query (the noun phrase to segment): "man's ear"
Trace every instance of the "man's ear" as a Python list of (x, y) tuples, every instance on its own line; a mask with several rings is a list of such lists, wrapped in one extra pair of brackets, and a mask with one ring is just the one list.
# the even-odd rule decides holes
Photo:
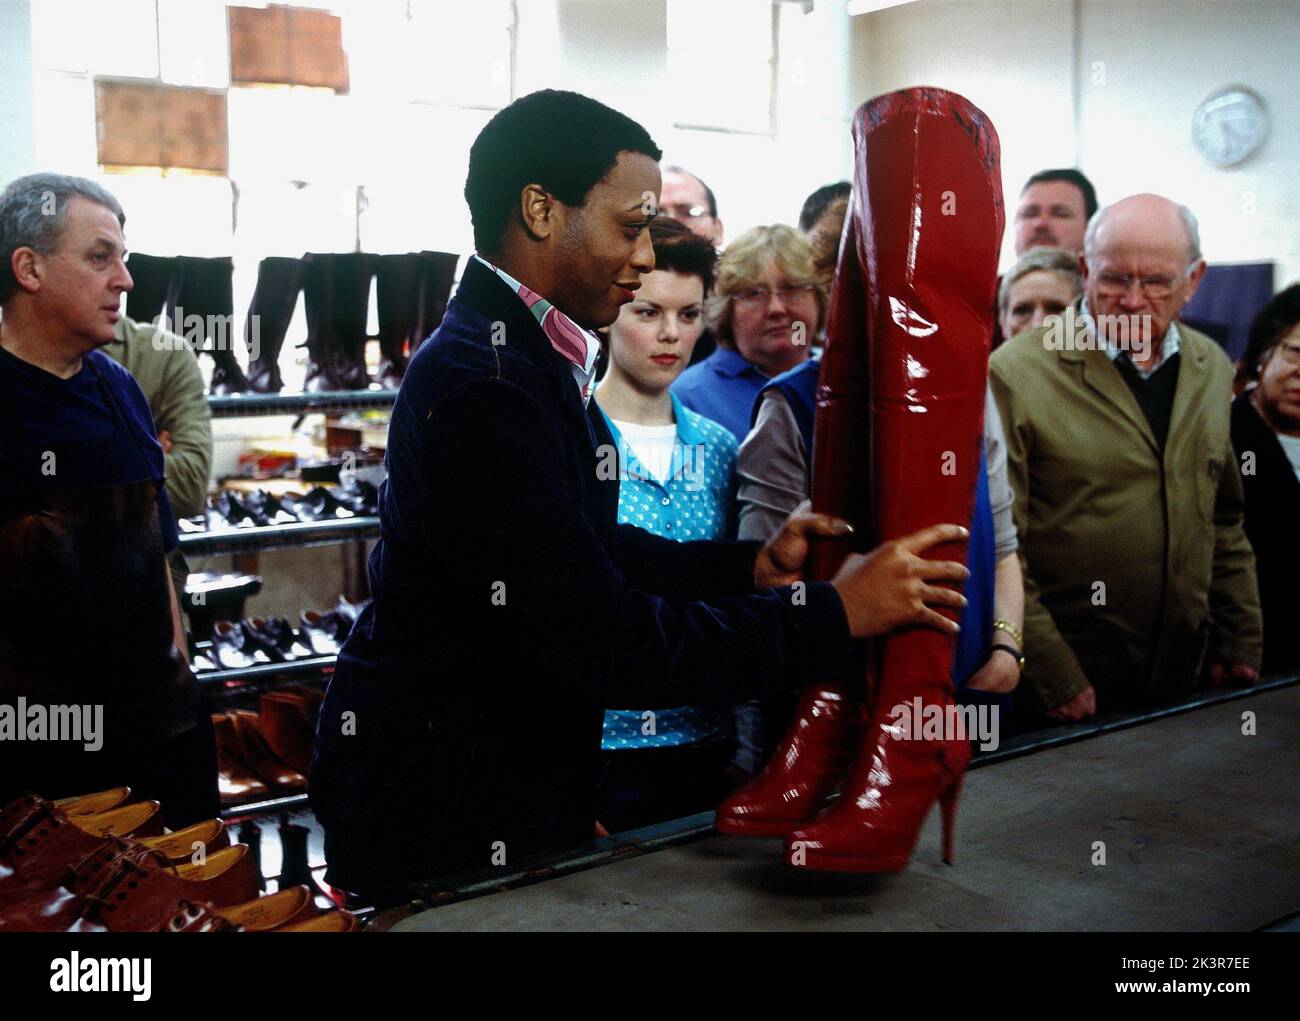
[(11, 270), (19, 288), (29, 293), (34, 293), (40, 289), (40, 256), (31, 247), (25, 247), (16, 248), (11, 257)]
[(1078, 269), (1083, 282), (1086, 288), (1089, 277), (1089, 269), (1086, 256), (1082, 251), (1078, 256)]
[(559, 203), (546, 190), (536, 183), (529, 183), (520, 192), (520, 210), (524, 226), (531, 237), (540, 240), (555, 234), (560, 224), (560, 216)]
[(712, 242), (715, 248), (720, 249), (723, 247), (725, 235), (723, 221), (715, 217), (714, 220), (715, 225)]
[(1188, 276), (1188, 286), (1183, 302), (1184, 307), (1191, 300), (1204, 277), (1207, 265), (1204, 259), (1199, 259)]

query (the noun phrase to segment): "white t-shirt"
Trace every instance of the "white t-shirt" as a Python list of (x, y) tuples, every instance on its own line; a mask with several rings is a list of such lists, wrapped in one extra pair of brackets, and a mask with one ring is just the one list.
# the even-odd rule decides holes
[(1287, 435), (1278, 433), (1277, 435), (1283, 450), (1290, 462), (1292, 467), (1300, 480), (1300, 437)]
[(677, 431), (675, 425), (649, 426), (625, 421), (613, 420), (627, 446), (645, 469), (659, 483), (667, 481), (672, 469), (673, 450), (676, 443)]

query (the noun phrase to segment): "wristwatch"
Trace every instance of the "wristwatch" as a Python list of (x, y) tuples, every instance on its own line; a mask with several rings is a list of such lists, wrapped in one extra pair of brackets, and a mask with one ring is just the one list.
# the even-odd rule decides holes
[(1006, 643), (996, 643), (991, 646), (991, 652), (1000, 650), (1008, 653), (1015, 659), (1021, 672), (1024, 670), (1026, 661), (1022, 651)]
[(1023, 631), (1018, 627), (1006, 620), (998, 618), (993, 621), (993, 632), (1002, 631), (1012, 637), (1019, 647), (1023, 648), (1024, 642)]

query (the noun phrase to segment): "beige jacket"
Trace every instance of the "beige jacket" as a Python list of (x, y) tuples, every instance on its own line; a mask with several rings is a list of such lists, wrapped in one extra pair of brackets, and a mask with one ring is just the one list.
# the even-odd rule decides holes
[(1161, 456), (1147, 419), (1104, 350), (1050, 350), (1042, 327), (1016, 336), (994, 353), (990, 365), (991, 383), (1004, 425), (1026, 591), (1025, 644), (1027, 667), (1016, 697), (1034, 712), (1066, 703), (1091, 683), (1172, 693), (1196, 685), (1207, 650), (1214, 659), (1258, 667), (1263, 637), (1253, 554), (1243, 530), (1242, 484), (1228, 434), (1232, 370), (1226, 355), (1212, 340), (1180, 324), (1181, 360), (1167, 445)]

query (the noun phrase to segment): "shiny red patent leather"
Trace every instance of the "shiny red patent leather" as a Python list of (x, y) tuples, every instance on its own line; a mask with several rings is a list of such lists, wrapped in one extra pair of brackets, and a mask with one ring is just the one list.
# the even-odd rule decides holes
[[(987, 117), (962, 97), (940, 89), (910, 89), (871, 100), (855, 115), (856, 181), (851, 213), (854, 244), (843, 252), (838, 276), (857, 273), (865, 322), (848, 335), (860, 338), (841, 353), (828, 347), (821, 397), (832, 402), (841, 372), (862, 370), (860, 339), (865, 333), (871, 450), (869, 488), (876, 543), (891, 540), (933, 524), (971, 521), (980, 457), (993, 293), (1004, 218), (997, 137)], [(856, 872), (894, 871), (905, 867), (928, 811), (937, 798), (942, 808), (944, 859), (951, 862), (955, 804), (971, 749), (955, 713), (941, 739), (923, 738), (898, 710), (942, 711), (954, 704), (951, 679), (954, 638), (929, 629), (911, 629), (878, 640), (872, 659), (873, 686), (865, 737), (838, 799), (822, 817), (787, 837), (787, 861), (806, 868)], [(930, 558), (966, 561), (964, 544), (928, 551)], [(840, 329), (852, 329), (854, 307), (842, 302)], [(845, 389), (852, 400), (862, 393), (856, 377)]]
[[(846, 518), (857, 526), (853, 538), (818, 543), (809, 561), (809, 578), (830, 579), (847, 554), (937, 523), (970, 521), (978, 472), (992, 299), (1003, 218), (997, 137), (986, 117), (963, 98), (942, 89), (909, 89), (874, 99), (857, 110), (853, 127), (857, 157), (854, 190), (837, 270), (820, 377), (813, 457), (813, 509)], [(716, 825), (721, 832), (752, 835), (788, 834), (787, 859), (800, 866), (851, 871), (880, 871), (903, 867), (929, 807), (939, 796), (950, 811), (970, 748), (960, 736), (941, 743), (893, 740), (888, 713), (894, 705), (920, 696), (923, 705), (951, 705), (952, 638), (916, 629), (877, 642), (862, 684), (815, 685), (805, 692), (786, 738), (759, 778), (720, 805)], [(817, 823), (797, 829), (815, 816), (856, 748), (857, 760), (835, 805)], [(929, 557), (965, 561), (964, 547), (938, 548)]]

